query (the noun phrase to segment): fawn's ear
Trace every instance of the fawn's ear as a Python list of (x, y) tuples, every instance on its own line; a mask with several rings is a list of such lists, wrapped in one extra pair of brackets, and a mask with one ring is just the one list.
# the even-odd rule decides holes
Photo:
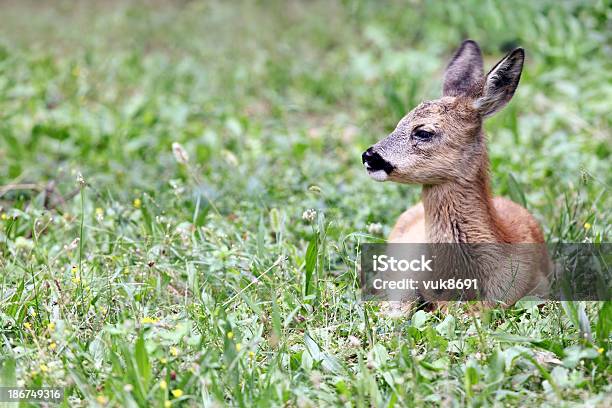
[(466, 40), (461, 45), (452, 58), (445, 71), (443, 90), (443, 96), (466, 96), (472, 94), (483, 79), (483, 61), (481, 52), (477, 43), (471, 40)]
[(476, 100), (474, 105), (483, 117), (490, 116), (503, 108), (511, 99), (518, 85), (522, 71), (525, 54), (523, 48), (517, 48), (511, 52), (498, 63), (487, 75), (484, 86), (482, 96)]

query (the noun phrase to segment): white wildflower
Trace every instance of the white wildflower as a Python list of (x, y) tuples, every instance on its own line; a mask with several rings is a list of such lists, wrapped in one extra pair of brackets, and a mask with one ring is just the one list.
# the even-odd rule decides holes
[(80, 172), (77, 175), (77, 183), (78, 183), (80, 187), (84, 187), (86, 184), (86, 182), (84, 178)]
[(70, 244), (66, 245), (64, 245), (64, 250), (67, 251), (71, 251), (77, 248), (79, 243), (79, 238), (75, 238)]
[(238, 159), (235, 154), (228, 150), (224, 150), (222, 153), (224, 159), (227, 163), (229, 165), (235, 167), (237, 167), (239, 163)]
[(182, 145), (177, 142), (173, 142), (175, 143), (172, 143), (172, 150), (175, 158), (178, 163), (184, 165), (188, 163), (189, 159), (189, 157)]
[(310, 375), (310, 380), (312, 383), (315, 389), (319, 389), (321, 385), (322, 380), (322, 376), (320, 372), (317, 370), (313, 370)]
[(371, 223), (370, 225), (369, 223), (368, 230), (369, 234), (374, 235), (378, 235), (382, 234), (382, 225), (379, 223)]
[(353, 347), (359, 347), (361, 346), (361, 342), (360, 341), (356, 336), (350, 335), (349, 337), (348, 335), (348, 340), (349, 344)]
[(302, 219), (305, 221), (312, 222), (315, 220), (317, 214), (315, 209), (309, 209), (305, 211), (304, 211), (302, 215)]

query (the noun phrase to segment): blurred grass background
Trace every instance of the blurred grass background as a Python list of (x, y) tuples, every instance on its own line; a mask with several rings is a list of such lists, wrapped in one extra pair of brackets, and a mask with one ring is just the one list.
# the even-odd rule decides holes
[[(172, 141), (183, 142), (214, 186), (227, 176), (222, 170), (229, 152), (238, 160), (233, 172), (241, 172), (250, 177), (232, 177), (232, 194), (252, 191), (245, 183), (282, 193), (266, 195), (266, 202), (295, 192), (298, 173), (313, 183), (347, 184), (346, 180), (367, 181), (357, 162), (361, 151), (391, 130), (402, 115), (422, 100), (439, 96), (442, 71), (452, 51), (464, 37), (480, 41), (489, 67), (506, 51), (520, 44), (527, 49), (527, 65), (516, 100), (500, 115), (487, 123), (491, 144), (494, 185), (497, 193), (508, 194), (508, 174), (512, 174), (526, 191), (529, 203), (554, 220), (557, 200), (586, 178), (593, 185), (584, 189), (589, 202), (600, 200), (599, 208), (609, 208), (597, 194), (610, 184), (610, 72), (609, 9), (604, 2), (583, 3), (527, 2), (511, 7), (495, 2), (465, 2), (440, 7), (428, 2), (312, 2), (247, 2), (229, 5), (222, 2), (114, 2), (4, 3), (2, 16), (2, 162), (7, 180), (61, 179), (56, 171), (79, 169), (90, 174), (92, 184), (120, 181), (123, 192), (133, 188), (157, 191), (173, 171), (168, 147)], [(418, 190), (392, 185), (374, 186), (369, 182), (368, 191), (381, 191), (393, 208), (382, 208), (372, 219), (407, 205), (399, 199)], [(268, 178), (272, 162), (288, 171)]]
[[(401, 211), (418, 200), (419, 188), (371, 182), (361, 167), (360, 153), (393, 129), (400, 118), (422, 100), (439, 97), (443, 70), (455, 48), (468, 37), (481, 43), (487, 70), (512, 47), (524, 46), (528, 58), (514, 101), (487, 123), (494, 192), (524, 203), (542, 223), (549, 242), (609, 242), (611, 213), (610, 102), (612, 98), (610, 2), (548, 1), (374, 2), (348, 1), (205, 1), (3, 2), (0, 6), (0, 187), (0, 267), (4, 270), (0, 294), (0, 337), (26, 354), (15, 355), (18, 376), (27, 383), (68, 383), (82, 404), (183, 403), (214, 400), (237, 405), (268, 401), (281, 405), (323, 401), (336, 404), (355, 396), (363, 404), (379, 405), (393, 397), (405, 404), (438, 403), (458, 397), (462, 403), (489, 404), (534, 367), (528, 358), (477, 397), (470, 388), (487, 370), (474, 362), (476, 374), (463, 363), (476, 351), (490, 361), (506, 351), (506, 343), (535, 345), (523, 340), (496, 341), (498, 333), (559, 339), (546, 349), (561, 358), (571, 355), (566, 347), (588, 347), (559, 305), (548, 305), (545, 313), (520, 309), (478, 324), (458, 318), (451, 337), (430, 332), (446, 318), (427, 314), (428, 324), (403, 334), (428, 364), (439, 364), (442, 374), (420, 374), (415, 361), (401, 365), (406, 346), (396, 341), (394, 324), (380, 316), (378, 332), (367, 321), (369, 307), (356, 302), (354, 245), (367, 234), (386, 235)], [(527, 390), (508, 396), (510, 405), (609, 396), (609, 362), (606, 352), (588, 366), (565, 365), (568, 387), (554, 387), (550, 401), (544, 384), (550, 377), (539, 373)], [(461, 340), (481, 324), (487, 325), (485, 343), (471, 344), (450, 360), (427, 345)], [(304, 293), (307, 245), (317, 243), (317, 295)], [(244, 335), (242, 356), (253, 351), (255, 360), (232, 362), (236, 340), (227, 339), (227, 330)], [(141, 383), (128, 368), (132, 351), (139, 359), (134, 370), (147, 378), (139, 393), (124, 390), (125, 384)], [(189, 167), (174, 161), (171, 143), (180, 142), (190, 156)], [(194, 397), (176, 397), (153, 383), (162, 378)], [(257, 287), (249, 284), (280, 257), (286, 261)], [(144, 340), (137, 350), (116, 337), (135, 333)], [(595, 304), (584, 314), (594, 327), (604, 314)], [(355, 353), (344, 356), (349, 334), (362, 342)], [(313, 224), (301, 217), (310, 207), (318, 211)], [(88, 185), (80, 195), (75, 179), (80, 172)], [(40, 335), (57, 344), (53, 350), (36, 342)], [(373, 374), (363, 362), (381, 357)], [(147, 372), (147, 359), (167, 359)], [(69, 334), (50, 332), (48, 325), (54, 322)], [(41, 363), (57, 368), (55, 376), (38, 367)], [(156, 323), (141, 330), (142, 319), (149, 316)], [(443, 384), (443, 394), (438, 401), (430, 395)], [(329, 350), (316, 352), (311, 339)], [(403, 386), (386, 378), (390, 375), (403, 379)], [(182, 373), (197, 362), (196, 373)]]

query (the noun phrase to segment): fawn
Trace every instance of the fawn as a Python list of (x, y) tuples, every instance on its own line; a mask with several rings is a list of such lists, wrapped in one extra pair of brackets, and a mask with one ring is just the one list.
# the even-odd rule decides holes
[[(393, 132), (363, 153), (362, 160), (370, 177), (377, 181), (393, 181), (401, 183), (422, 185), (422, 202), (405, 211), (398, 219), (389, 237), (389, 242), (414, 243), (450, 243), (471, 244), (534, 244), (520, 254), (521, 267), (510, 273), (495, 262), (495, 256), (474, 256), (481, 261), (476, 274), (483, 282), (481, 291), (487, 299), (495, 299), (509, 306), (528, 294), (544, 296), (547, 292), (550, 263), (539, 224), (525, 208), (505, 198), (491, 196), (489, 180), (489, 163), (482, 120), (501, 110), (511, 99), (519, 83), (524, 60), (524, 49), (515, 49), (498, 62), (485, 77), (482, 54), (476, 42), (466, 39), (455, 53), (445, 71), (442, 98), (422, 103), (402, 118)], [(483, 251), (496, 251), (495, 246), (483, 246)], [(427, 294), (419, 293), (420, 298), (428, 298)]]

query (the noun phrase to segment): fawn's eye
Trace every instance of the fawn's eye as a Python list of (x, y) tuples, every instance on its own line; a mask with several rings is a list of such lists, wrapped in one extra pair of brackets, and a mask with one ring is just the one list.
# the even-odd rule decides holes
[(422, 141), (428, 141), (432, 139), (434, 135), (434, 133), (423, 129), (417, 129), (413, 132), (412, 136), (415, 140)]

